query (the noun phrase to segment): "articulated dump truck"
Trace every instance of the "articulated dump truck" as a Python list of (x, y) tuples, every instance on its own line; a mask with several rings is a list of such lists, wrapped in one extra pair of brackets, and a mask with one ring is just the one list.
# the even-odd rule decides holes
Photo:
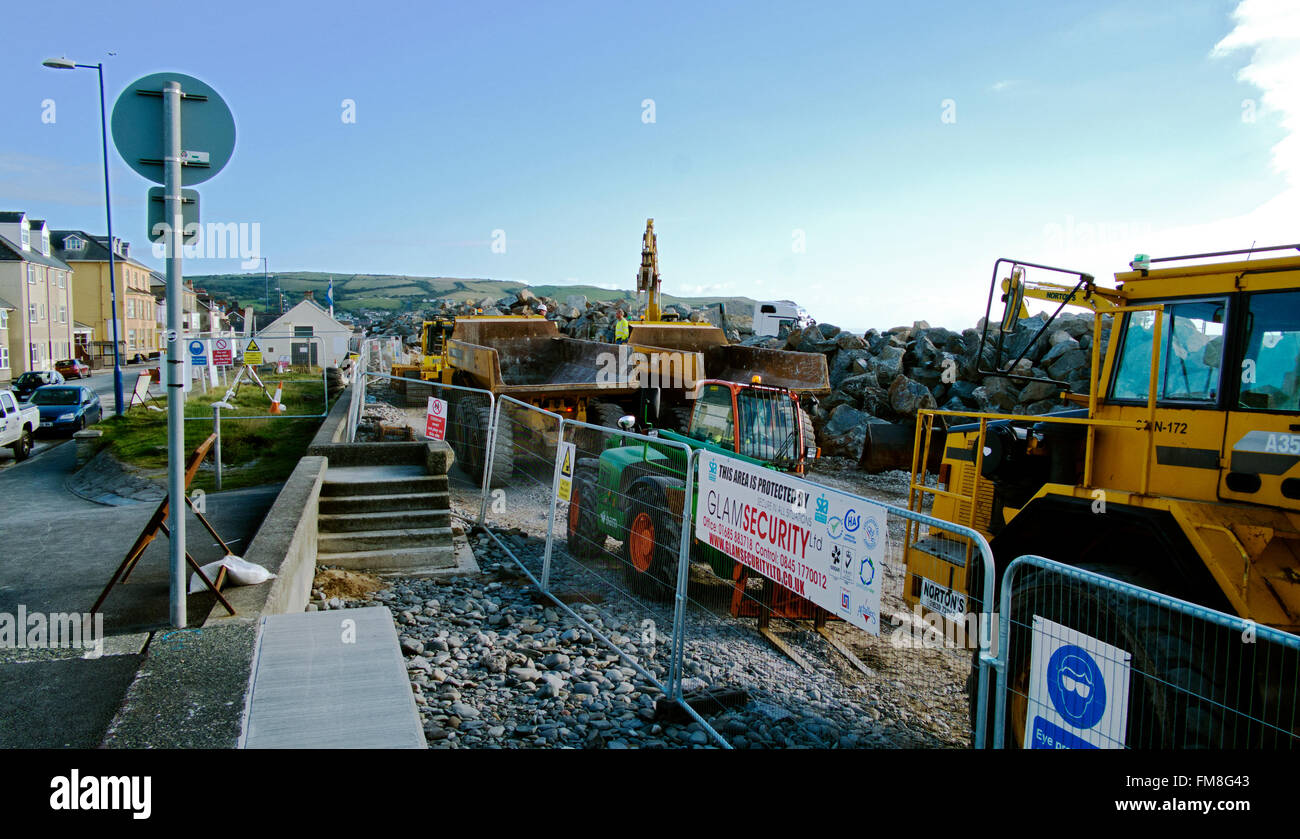
[[(426, 380), (486, 390), (498, 397), (506, 396), (570, 419), (615, 428), (620, 418), (631, 414), (641, 425), (686, 431), (697, 383), (706, 377), (749, 383), (757, 376), (762, 383), (812, 395), (830, 392), (825, 356), (727, 345), (720, 331), (710, 342), (698, 339), (709, 328), (691, 324), (671, 346), (655, 345), (646, 337), (676, 337), (662, 327), (635, 327), (630, 343), (622, 346), (561, 336), (555, 323), (535, 315), (457, 318), (448, 335), (444, 325), (432, 324), (424, 343), (426, 352), (421, 375)], [(444, 394), (451, 402), (451, 443), (465, 468), (474, 474), (482, 469), (490, 407), (485, 397), (448, 389)], [(492, 485), (504, 484), (514, 468), (515, 435), (538, 436), (533, 448), (544, 455), (555, 451), (553, 420), (531, 413), (513, 412), (518, 422), (500, 423), (495, 448)], [(410, 382), (407, 386), (407, 404), (423, 405), (433, 387)], [(592, 435), (581, 435), (578, 442), (594, 456), (603, 447)]]
[[(1089, 391), (1064, 395), (1076, 408), (1042, 416), (923, 412), (916, 431), (909, 507), (980, 531), (990, 543), (998, 573), (997, 590), (985, 593), (978, 555), (963, 537), (934, 526), (924, 534), (909, 526), (903, 600), (941, 618), (936, 602), (984, 603), (999, 611), (1003, 570), (1020, 555), (1038, 555), (1288, 632), (1300, 631), (1300, 258), (1290, 246), (1156, 259), (1140, 257), (1107, 288), (1086, 274), (1013, 260), (997, 260), (988, 299), (980, 372), (1025, 384), (1044, 380), (1064, 392), (1066, 382), (1009, 373), (1054, 331), (1050, 321), (1026, 320), (1025, 297), (1094, 311)], [(1132, 658), (1125, 744), (1138, 747), (1290, 746), (1300, 727), (1295, 711), (1300, 670), (1295, 655), (1253, 644), (1238, 630), (1220, 631), (1119, 595), (1031, 569), (1013, 583), (1006, 746), (1025, 746), (1032, 617), (1046, 618), (1128, 652)], [(927, 485), (919, 452), (947, 425), (937, 485)], [(989, 317), (999, 285), (1005, 308), (1001, 323)], [(1039, 283), (1034, 276), (1070, 280)]]

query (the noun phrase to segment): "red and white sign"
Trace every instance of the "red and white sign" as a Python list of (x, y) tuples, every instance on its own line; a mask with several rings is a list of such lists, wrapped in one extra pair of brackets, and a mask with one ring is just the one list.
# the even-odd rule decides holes
[(212, 343), (212, 356), (213, 364), (219, 366), (233, 364), (233, 354), (230, 339), (226, 338), (215, 338)]
[(886, 544), (886, 509), (881, 505), (795, 477), (705, 450), (700, 453), (695, 532), (700, 540), (785, 588), (876, 636), (880, 633), (881, 593)]
[(430, 396), (428, 399), (426, 419), (426, 438), (434, 440), (445, 440), (447, 404), (445, 400)]

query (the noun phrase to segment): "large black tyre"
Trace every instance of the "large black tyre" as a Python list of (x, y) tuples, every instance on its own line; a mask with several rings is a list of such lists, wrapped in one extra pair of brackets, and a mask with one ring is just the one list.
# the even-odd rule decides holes
[(19, 438), (11, 447), (16, 461), (24, 461), (30, 456), (33, 444), (32, 434), (29, 429), (23, 429)]
[[(492, 410), (485, 398), (476, 395), (462, 398), (457, 411), (458, 435), (460, 448), (456, 451), (457, 461), (461, 463), (464, 473), (476, 483), (481, 483), (485, 464)], [(506, 485), (513, 473), (514, 462), (513, 429), (508, 419), (503, 420), (497, 430), (494, 451), (492, 471), (489, 486), (494, 488)]]
[[(505, 486), (513, 475), (515, 451), (513, 441), (513, 427), (507, 416), (503, 417), (496, 431), (489, 487), (495, 488)], [(479, 421), (475, 428), (481, 430), (485, 438), (492, 419), (492, 409), (484, 406), (478, 409)]]
[[(799, 419), (804, 449), (805, 451), (812, 450), (816, 450), (817, 444), (814, 425), (810, 414), (801, 406), (799, 409)], [(796, 452), (796, 458), (803, 456), (804, 452)]]
[(668, 422), (667, 427), (671, 430), (684, 435), (688, 433), (693, 410), (693, 405), (675, 405), (669, 408), (667, 420)]
[(629, 491), (629, 506), (621, 556), (624, 580), (632, 592), (655, 601), (667, 601), (674, 595), (681, 533), (681, 520), (667, 509), (666, 499), (656, 483), (647, 480), (635, 483)]
[[(617, 404), (594, 399), (589, 402), (587, 416), (587, 423), (614, 429), (618, 429), (618, 422), (627, 412)], [(578, 428), (574, 438), (580, 457), (598, 457), (604, 449), (608, 435), (590, 429)]]
[(599, 556), (604, 546), (605, 534), (599, 529), (596, 473), (588, 469), (579, 469), (574, 477), (570, 497), (566, 533), (568, 553), (576, 559), (590, 559)]
[[(1240, 663), (1215, 657), (1215, 653), (1242, 647), (1225, 639), (1211, 639), (1215, 628), (1196, 630), (1197, 638), (1188, 637), (1194, 624), (1161, 607), (1096, 586), (1084, 585), (1053, 572), (1026, 567), (1014, 583), (1007, 678), (1007, 706), (1004, 747), (1023, 748), (1028, 712), (1027, 694), (1030, 676), (1033, 615), (1043, 617), (1131, 653), (1127, 724), (1122, 745), (1133, 749), (1216, 748), (1249, 745), (1235, 738), (1229, 720), (1228, 686), (1235, 683)], [(1155, 583), (1137, 568), (1088, 568), (1150, 589)], [(989, 707), (990, 738), (994, 715)]]

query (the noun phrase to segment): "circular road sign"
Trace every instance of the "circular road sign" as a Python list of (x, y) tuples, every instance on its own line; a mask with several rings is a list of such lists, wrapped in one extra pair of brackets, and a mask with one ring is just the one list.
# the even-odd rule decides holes
[(164, 72), (142, 77), (126, 87), (116, 101), (111, 118), (112, 135), (119, 154), (132, 169), (153, 182), (164, 185), (163, 134), (163, 91), (167, 82), (176, 81), (181, 85), (181, 154), (187, 161), (182, 167), (182, 186), (190, 186), (204, 182), (217, 174), (228, 162), (233, 152), (236, 134), (234, 118), (227, 104), (213, 88), (200, 80), (182, 73)]

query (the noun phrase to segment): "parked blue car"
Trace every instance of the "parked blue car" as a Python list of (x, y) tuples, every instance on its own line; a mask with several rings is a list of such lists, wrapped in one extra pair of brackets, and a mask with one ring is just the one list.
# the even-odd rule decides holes
[(37, 389), (28, 400), (29, 404), (39, 408), (41, 417), (40, 427), (42, 431), (74, 433), (100, 421), (102, 417), (102, 408), (99, 396), (89, 387), (70, 385), (47, 385)]

